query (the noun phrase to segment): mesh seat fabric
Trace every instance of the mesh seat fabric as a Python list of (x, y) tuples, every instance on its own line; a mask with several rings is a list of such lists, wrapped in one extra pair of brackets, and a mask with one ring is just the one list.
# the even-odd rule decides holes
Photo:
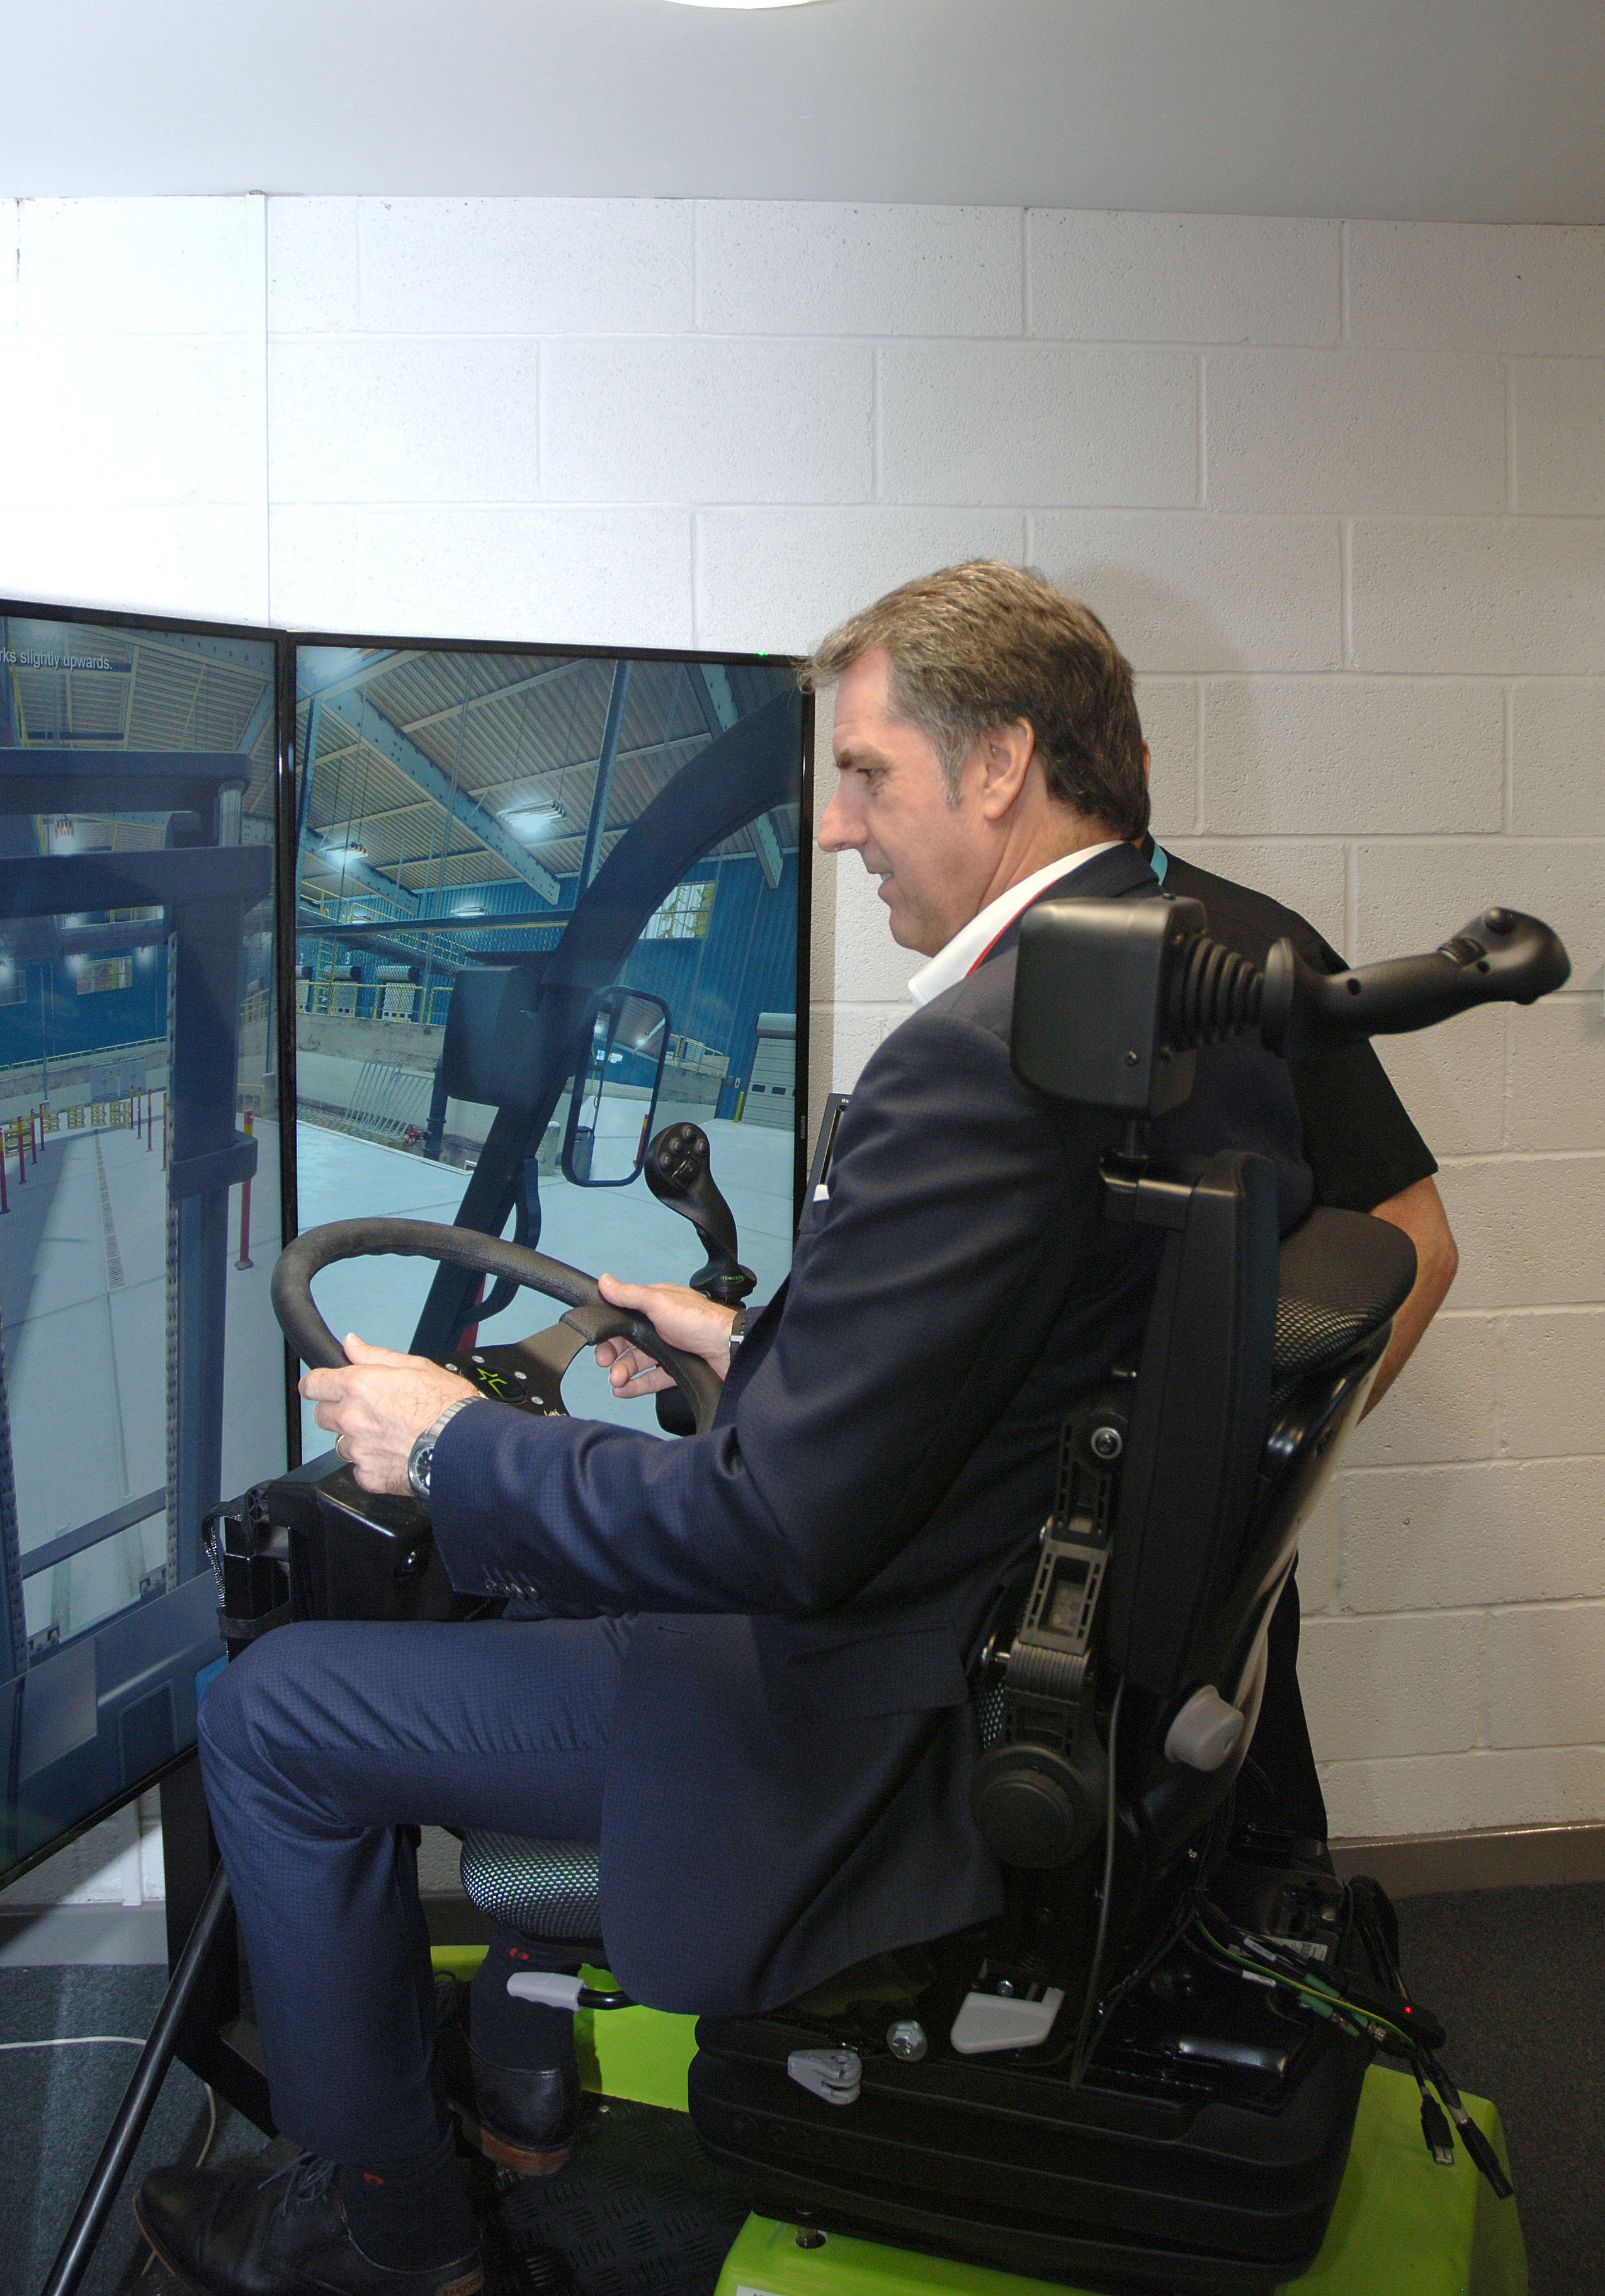
[(584, 1841), (540, 1841), (508, 1834), (477, 1831), (464, 1837), (460, 1874), (465, 1893), (480, 1911), (531, 1938), (545, 1941), (600, 1941), (599, 1844)]
[(1413, 1247), (1400, 1228), (1370, 1216), (1321, 1207), (1281, 1242), (1272, 1376), (1279, 1384), (1303, 1372), (1335, 1363), (1393, 1316), (1414, 1283), (1416, 1267)]

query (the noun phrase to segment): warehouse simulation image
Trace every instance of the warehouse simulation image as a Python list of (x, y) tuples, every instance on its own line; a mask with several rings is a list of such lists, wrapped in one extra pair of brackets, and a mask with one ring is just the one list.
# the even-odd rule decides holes
[[(302, 644), (296, 655), (298, 789), (296, 1034), (300, 1226), (376, 1213), (465, 1225), (518, 1240), (570, 1264), (642, 1280), (687, 1281), (704, 1261), (697, 1230), (650, 1193), (643, 1166), (647, 1143), (675, 1125), (695, 1125), (707, 1138), (712, 1177), (733, 1212), (754, 1309), (778, 1288), (789, 1263), (797, 1177), (797, 998), (802, 705), (792, 670), (781, 663)], [(550, 1318), (543, 1303), (416, 1260), (349, 1260), (318, 1277), (317, 1303), (333, 1330), (425, 1352), (518, 1337)], [(585, 1356), (564, 1382), (570, 1409), (657, 1431), (651, 1406), (618, 1401)], [(327, 1448), (306, 1414), (307, 1455)]]
[(0, 610), (0, 1625), (7, 1687), (0, 1709), (7, 1792), (0, 1872), (155, 1772), (193, 1737), (198, 1686), (221, 1658), (203, 1518), (223, 1492), (285, 1464), (282, 1358), (266, 1290), (279, 1244), (278, 1095), (273, 1004), (275, 644), (238, 635), (90, 623)]

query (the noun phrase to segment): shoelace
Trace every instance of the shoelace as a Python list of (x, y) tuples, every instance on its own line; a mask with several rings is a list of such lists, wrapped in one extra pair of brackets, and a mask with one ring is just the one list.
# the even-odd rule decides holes
[(292, 2209), (307, 2208), (324, 2198), (338, 2172), (339, 2163), (336, 2160), (305, 2152), (261, 2180), (260, 2190), (283, 2178), (288, 2180), (278, 2202), (278, 2214), (283, 2218)]

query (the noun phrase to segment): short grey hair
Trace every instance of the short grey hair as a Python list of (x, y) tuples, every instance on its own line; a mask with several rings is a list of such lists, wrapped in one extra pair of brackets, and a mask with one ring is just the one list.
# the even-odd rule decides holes
[(1032, 726), (1051, 797), (1124, 839), (1139, 838), (1148, 828), (1149, 807), (1131, 667), (1093, 610), (1037, 575), (997, 561), (981, 560), (953, 566), (902, 585), (843, 623), (816, 647), (800, 672), (806, 691), (833, 681), (866, 653), (883, 648), (890, 657), (892, 710), (931, 739), (955, 800), (962, 768), (977, 739), (1000, 726), (1023, 720)]

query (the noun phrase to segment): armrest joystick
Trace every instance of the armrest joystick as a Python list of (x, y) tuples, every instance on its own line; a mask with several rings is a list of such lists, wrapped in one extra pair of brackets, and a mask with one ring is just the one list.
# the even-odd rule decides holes
[(738, 1263), (736, 1224), (729, 1208), (711, 1176), (709, 1139), (698, 1126), (687, 1122), (667, 1127), (650, 1142), (644, 1168), (647, 1186), (656, 1199), (691, 1221), (708, 1256), (704, 1266), (689, 1278), (690, 1287), (723, 1306), (737, 1306), (756, 1287), (756, 1275)]

